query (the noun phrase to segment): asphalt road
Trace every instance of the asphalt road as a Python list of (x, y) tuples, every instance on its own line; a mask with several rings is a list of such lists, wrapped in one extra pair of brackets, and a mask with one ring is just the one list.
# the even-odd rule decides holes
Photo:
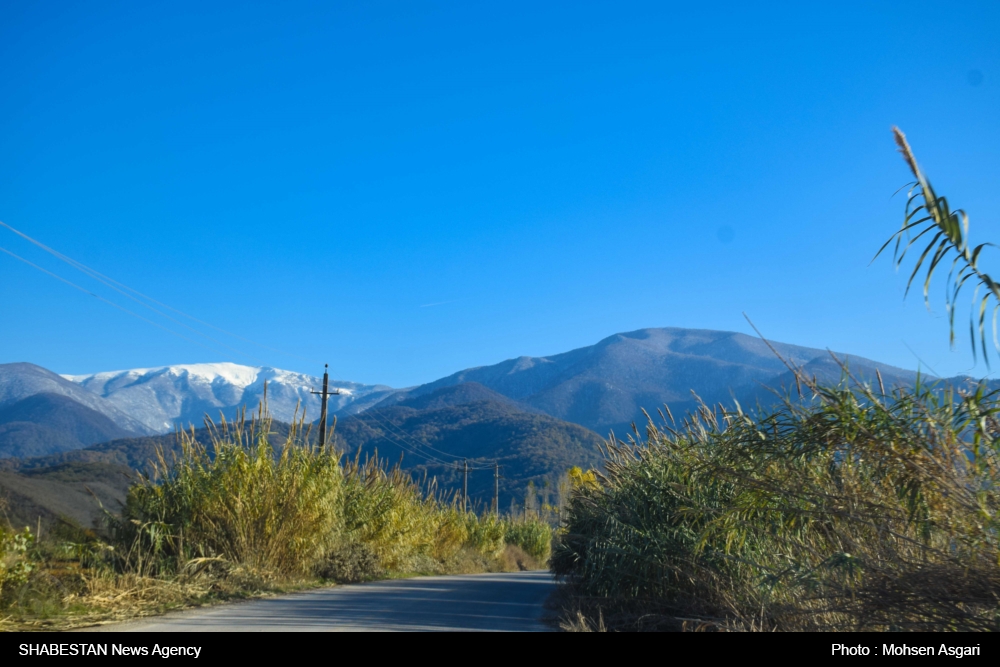
[(427, 577), (334, 587), (265, 599), (174, 613), (152, 619), (92, 628), (98, 631), (204, 631), (359, 631), (543, 631), (549, 629), (542, 621), (543, 603), (554, 587), (551, 574), (543, 571), (533, 572)]

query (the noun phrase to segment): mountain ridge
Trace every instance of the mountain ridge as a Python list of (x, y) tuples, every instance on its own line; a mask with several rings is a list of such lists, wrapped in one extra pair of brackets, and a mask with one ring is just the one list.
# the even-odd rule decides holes
[(45, 393), (63, 395), (88, 408), (103, 414), (120, 427), (128, 431), (139, 434), (145, 434), (150, 432), (140, 421), (117, 408), (114, 404), (47, 369), (27, 362), (0, 364), (0, 407), (6, 406), (38, 394)]
[[(699, 399), (711, 404), (738, 401), (746, 407), (773, 402), (772, 390), (794, 383), (785, 362), (817, 371), (828, 381), (843, 373), (826, 350), (763, 340), (735, 332), (664, 327), (616, 333), (591, 345), (544, 357), (519, 356), (490, 365), (465, 369), (420, 386), (403, 389), (334, 380), (331, 384), (342, 391), (331, 398), (329, 413), (343, 417), (376, 407), (380, 410), (395, 405), (428, 408), (425, 397), (447, 387), (461, 387), (462, 397), (440, 395), (434, 400), (455, 403), (479, 398), (496, 402), (513, 401), (521, 411), (544, 414), (582, 426), (605, 436), (645, 422), (644, 409), (651, 414), (666, 404), (676, 416), (696, 408)], [(61, 377), (32, 365), (0, 365), (0, 403), (29, 389), (40, 392), (57, 385), (58, 391), (84, 403), (137, 425), (133, 432), (150, 434), (203, 423), (205, 417), (233, 419), (243, 406), (254, 409), (262, 397), (266, 381), (269, 409), (277, 420), (289, 422), (304, 409), (309, 420), (319, 415), (319, 398), (312, 392), (322, 384), (318, 377), (264, 366), (244, 366), (226, 362), (211, 364), (185, 364)], [(877, 367), (888, 385), (914, 383), (917, 373), (857, 357), (841, 355), (861, 377), (871, 377)], [(29, 427), (17, 427), (38, 443), (52, 435)], [(3, 369), (16, 369), (13, 381)]]
[[(759, 385), (779, 381), (788, 370), (785, 362), (803, 366), (831, 356), (829, 351), (783, 343), (768, 342), (739, 333), (667, 327), (642, 329), (608, 336), (596, 344), (545, 357), (518, 357), (487, 366), (470, 368), (409, 390), (409, 396), (416, 397), (450, 385), (474, 382), (547, 413), (604, 434), (644, 422), (643, 408), (650, 412), (667, 404), (676, 415), (695, 408), (699, 402), (690, 392), (709, 403), (731, 403), (733, 398), (760, 397)], [(849, 355), (839, 355), (867, 367), (882, 369), (882, 374), (902, 384), (913, 383), (917, 373)]]
[[(380, 407), (338, 420), (335, 432), (336, 443), (349, 457), (378, 455), (389, 462), (399, 461), (416, 476), (437, 479), (439, 489), (455, 490), (461, 487), (461, 468), (466, 459), (473, 473), (469, 477), (469, 497), (481, 506), (490, 506), (496, 484), (499, 490), (501, 510), (522, 499), (529, 483), (554, 488), (560, 476), (572, 466), (595, 467), (600, 464), (603, 438), (589, 429), (534, 410), (525, 410), (509, 399), (491, 400), (490, 395), (473, 388), (467, 395), (485, 400), (456, 403), (444, 394), (453, 388), (444, 388), (431, 395), (445, 400), (428, 402), (426, 407), (415, 408), (402, 404)], [(494, 480), (494, 464), (500, 465), (501, 477)]]
[[(319, 415), (319, 400), (312, 392), (321, 386), (322, 380), (316, 377), (266, 366), (246, 366), (226, 362), (199, 364), (188, 364), (64, 376), (68, 380), (105, 399), (120, 409), (137, 415), (151, 432), (165, 433), (176, 427), (200, 426), (206, 416), (216, 420), (220, 415), (232, 419), (244, 405), (254, 409), (263, 397), (266, 382), (269, 408), (276, 419), (289, 422), (304, 410), (309, 415)], [(330, 412), (349, 412), (361, 410), (394, 391), (391, 387), (335, 380), (330, 384), (341, 392), (331, 398)]]
[[(500, 465), (501, 508), (522, 499), (529, 482), (549, 491), (568, 465), (599, 466), (602, 436), (644, 423), (643, 407), (651, 414), (666, 403), (677, 418), (697, 406), (698, 399), (710, 403), (739, 401), (746, 409), (776, 401), (773, 390), (794, 388), (794, 379), (785, 361), (826, 382), (838, 382), (847, 368), (856, 379), (874, 384), (876, 368), (887, 386), (914, 384), (917, 373), (858, 357), (783, 343), (771, 343), (733, 332), (671, 328), (654, 328), (614, 334), (592, 345), (545, 357), (518, 357), (457, 372), (424, 385), (403, 389), (332, 381), (347, 390), (333, 399), (330, 412), (341, 417), (334, 432), (335, 442), (350, 455), (374, 455), (402, 461), (406, 470), (438, 480), (438, 488), (452, 492), (462, 484), (457, 461), (470, 459), (470, 495), (485, 507), (492, 499), (494, 461)], [(36, 516), (49, 520), (81, 502), (91, 503), (77, 514), (77, 522), (97, 517), (98, 506), (80, 495), (100, 484), (102, 503), (120, 502), (131, 471), (143, 468), (159, 447), (169, 455), (179, 449), (176, 434), (152, 435), (148, 424), (200, 423), (205, 413), (222, 411), (229, 419), (243, 403), (255, 408), (267, 379), (270, 411), (278, 419), (291, 416), (302, 398), (310, 419), (319, 414), (318, 401), (309, 391), (321, 385), (319, 378), (266, 367), (211, 364), (174, 366), (64, 377), (30, 364), (0, 365), (0, 414), (11, 420), (0, 424), (0, 457), (6, 441), (16, 458), (0, 458), (0, 485), (15, 502), (17, 516)], [(147, 434), (88, 445), (82, 439), (97, 437), (88, 428), (125, 419), (146, 429)], [(64, 401), (80, 403), (66, 406), (66, 424), (53, 416)], [(150, 411), (140, 420), (124, 413), (122, 407)], [(196, 437), (207, 443), (207, 431), (199, 430)], [(48, 419), (52, 424), (29, 422), (27, 418)], [(288, 425), (277, 423), (276, 439)], [(30, 457), (47, 448), (49, 455)]]
[[(498, 461), (504, 472), (499, 484), (502, 508), (513, 500), (520, 502), (530, 481), (541, 487), (547, 482), (552, 487), (565, 470), (574, 465), (589, 467), (599, 465), (602, 439), (588, 429), (538, 412), (522, 410), (519, 405), (482, 387), (442, 388), (430, 401), (417, 401), (417, 406), (399, 405), (376, 409), (340, 419), (333, 430), (333, 444), (348, 457), (377, 455), (390, 463), (398, 462), (417, 477), (425, 475), (439, 479), (438, 489), (453, 493), (459, 487), (457, 461), (468, 459), (474, 473), (470, 478), (470, 497), (482, 506), (491, 502), (494, 482), (492, 472), (482, 472)], [(6, 485), (41, 508), (48, 502), (42, 490), (56, 487), (17, 479), (17, 475), (35, 476), (40, 479), (57, 470), (100, 471), (119, 469), (149, 473), (148, 465), (161, 451), (168, 461), (180, 452), (180, 440), (175, 433), (121, 439), (45, 456), (16, 459), (0, 459), (0, 473), (6, 473)], [(289, 425), (274, 421), (271, 442), (277, 446), (284, 441)], [(195, 431), (196, 440), (209, 447), (210, 432), (203, 428)], [(314, 444), (318, 432), (314, 427), (310, 437)]]
[(35, 456), (84, 447), (109, 440), (137, 435), (118, 426), (107, 416), (83, 405), (64, 395), (47, 392), (43, 392), (0, 407), (0, 458), (12, 457)]

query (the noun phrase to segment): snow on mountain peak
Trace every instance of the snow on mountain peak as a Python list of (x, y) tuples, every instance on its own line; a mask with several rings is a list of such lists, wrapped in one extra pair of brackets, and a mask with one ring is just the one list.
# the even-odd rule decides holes
[[(288, 421), (304, 409), (310, 419), (319, 414), (319, 398), (311, 392), (322, 387), (322, 378), (270, 367), (247, 366), (228, 362), (188, 364), (104, 372), (87, 375), (66, 375), (62, 376), (104, 397), (154, 430), (161, 432), (192, 423), (199, 425), (206, 416), (217, 419), (221, 413), (228, 418), (244, 405), (254, 409), (263, 397), (266, 381), (269, 411), (277, 420)], [(331, 411), (359, 410), (393, 391), (390, 387), (333, 381), (330, 388), (341, 393), (331, 397)]]
[(218, 363), (184, 364), (150, 368), (145, 368), (103, 372), (87, 375), (62, 375), (67, 379), (78, 383), (87, 380), (108, 380), (121, 377), (138, 378), (149, 377), (162, 374), (177, 376), (185, 376), (196, 381), (204, 381), (210, 383), (218, 381), (223, 381), (235, 386), (245, 387), (253, 383), (264, 368), (236, 364), (228, 362)]

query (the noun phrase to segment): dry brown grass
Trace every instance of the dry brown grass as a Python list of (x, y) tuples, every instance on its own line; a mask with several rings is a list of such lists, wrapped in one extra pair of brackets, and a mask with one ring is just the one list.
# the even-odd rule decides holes
[(204, 570), (195, 574), (170, 577), (145, 576), (134, 573), (118, 573), (108, 569), (62, 567), (40, 571), (9, 599), (0, 621), (0, 631), (40, 631), (65, 630), (112, 623), (161, 614), (170, 611), (213, 605), (238, 600), (259, 598), (323, 585), (315, 579), (293, 579), (275, 580), (238, 569)]

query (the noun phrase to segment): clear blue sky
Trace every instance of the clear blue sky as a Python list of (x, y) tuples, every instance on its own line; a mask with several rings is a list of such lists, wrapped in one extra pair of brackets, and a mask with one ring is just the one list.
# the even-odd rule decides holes
[[(949, 352), (941, 299), (928, 314), (918, 297), (903, 301), (904, 278), (885, 259), (867, 266), (875, 250), (900, 225), (903, 197), (890, 198), (909, 176), (891, 141), (890, 125), (902, 126), (937, 188), (971, 213), (973, 239), (1000, 241), (1000, 3), (947, 3), (699, 3), (380, 3), (32, 2), (4, 0), (0, 16), (0, 219), (106, 275), (206, 321), (298, 357), (220, 337), (243, 353), (198, 347), (0, 254), (0, 362), (29, 361), (65, 374), (223, 359), (317, 373), (326, 360), (337, 378), (404, 386), (519, 355), (546, 355), (585, 345), (617, 332), (664, 325), (750, 332), (743, 311), (772, 339), (847, 352), (914, 369), (921, 360), (942, 375), (970, 370), (967, 345)], [(0, 228), (0, 245), (130, 309), (137, 306)], [(984, 263), (1000, 272), (1000, 254)]]

